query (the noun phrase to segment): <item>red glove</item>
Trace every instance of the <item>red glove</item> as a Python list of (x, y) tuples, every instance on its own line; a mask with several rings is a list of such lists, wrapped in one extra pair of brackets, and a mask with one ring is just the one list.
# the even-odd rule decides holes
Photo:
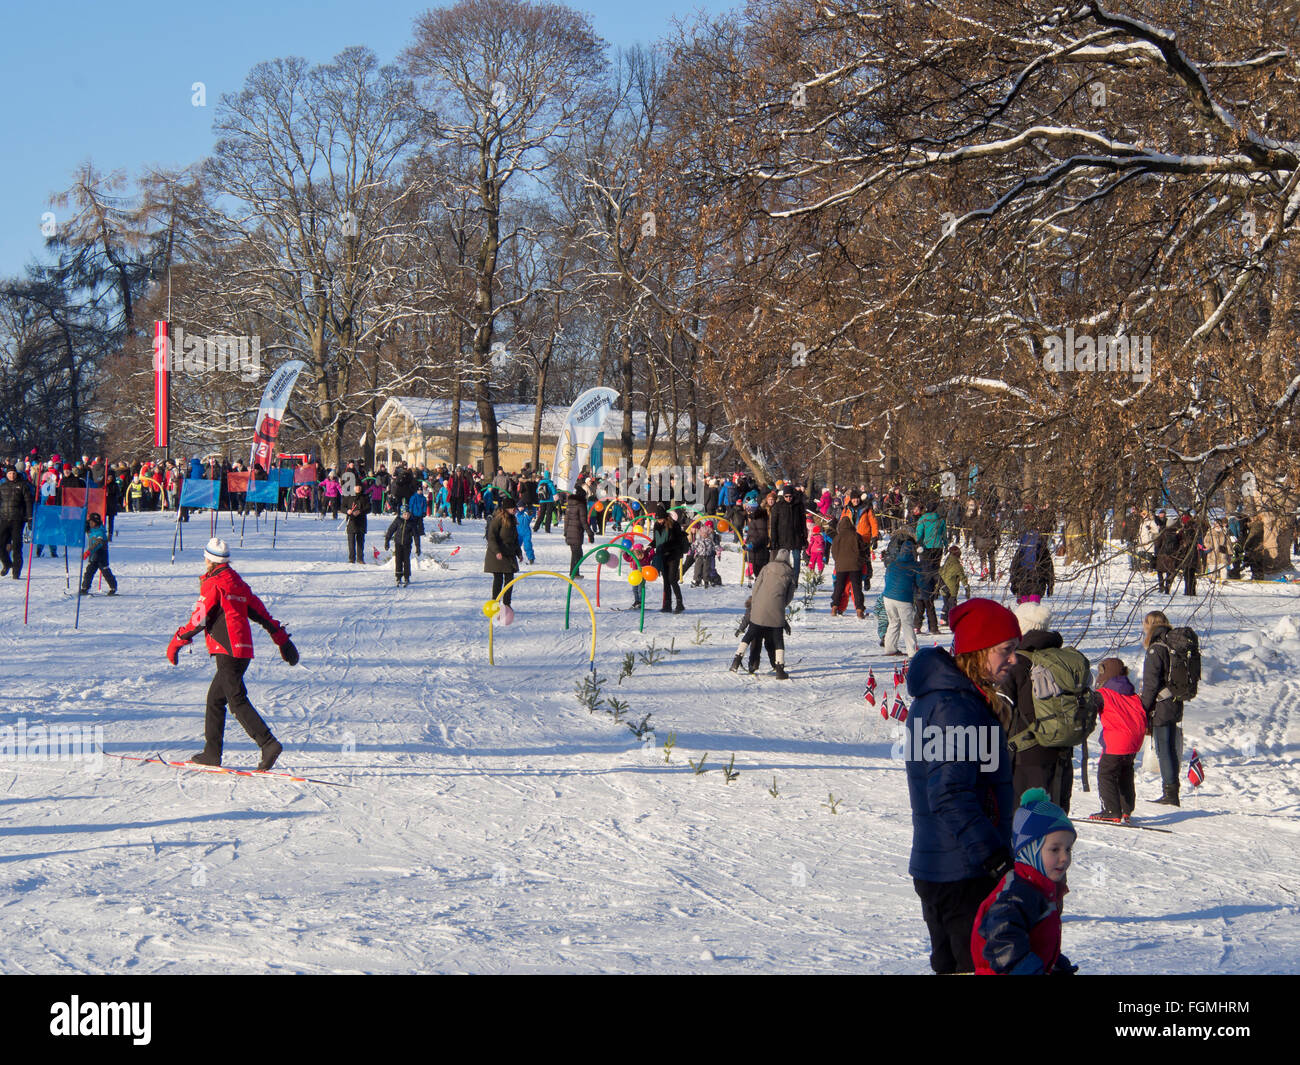
[(82, 558), (84, 560), (88, 559), (90, 553), (89, 549), (85, 551), (83, 551)]
[(170, 663), (174, 666), (178, 665), (178, 654), (181, 647), (188, 645), (189, 641), (183, 640), (178, 636), (174, 636), (169, 645), (166, 652), (166, 656)]

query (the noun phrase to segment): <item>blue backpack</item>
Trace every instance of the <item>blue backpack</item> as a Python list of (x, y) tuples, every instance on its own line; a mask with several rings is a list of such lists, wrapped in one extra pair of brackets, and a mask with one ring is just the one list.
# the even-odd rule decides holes
[(412, 517), (421, 518), (426, 515), (427, 506), (425, 497), (422, 493), (416, 492), (411, 497), (407, 504)]

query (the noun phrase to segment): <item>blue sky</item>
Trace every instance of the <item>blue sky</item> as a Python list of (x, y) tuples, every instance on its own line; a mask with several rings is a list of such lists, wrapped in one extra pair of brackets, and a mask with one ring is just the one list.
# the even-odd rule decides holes
[[(438, 4), (413, 0), (233, 0), (201, 4), (137, 0), (108, 5), (101, 0), (52, 0), (42, 4), (7, 4), (0, 36), (0, 129), (8, 150), (0, 168), (0, 278), (15, 276), (42, 251), (41, 221), (52, 194), (67, 187), (73, 170), (89, 158), (101, 172), (124, 170), (132, 177), (146, 165), (181, 166), (203, 157), (212, 146), (211, 121), (220, 95), (239, 89), (249, 69), (260, 61), (294, 54), (321, 63), (351, 44), (365, 44), (387, 63), (409, 43), (414, 17)], [(695, 12), (722, 12), (739, 6), (739, 0), (667, 0), (635, 4), (624, 0), (578, 0), (569, 6), (589, 13), (597, 32), (614, 47), (651, 42), (667, 34), (675, 18), (689, 19)], [(191, 86), (205, 83), (207, 107), (193, 107)]]

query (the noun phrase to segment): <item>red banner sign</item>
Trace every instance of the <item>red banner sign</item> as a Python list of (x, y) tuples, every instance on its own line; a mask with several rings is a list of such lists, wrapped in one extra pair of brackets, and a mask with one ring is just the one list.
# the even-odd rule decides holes
[(170, 356), (169, 323), (165, 321), (156, 321), (155, 326), (154, 357), (155, 387), (155, 447), (168, 448), (169, 408), (169, 382)]
[(227, 473), (227, 487), (229, 492), (234, 493), (243, 493), (247, 491), (250, 477), (250, 472), (243, 472), (235, 471)]

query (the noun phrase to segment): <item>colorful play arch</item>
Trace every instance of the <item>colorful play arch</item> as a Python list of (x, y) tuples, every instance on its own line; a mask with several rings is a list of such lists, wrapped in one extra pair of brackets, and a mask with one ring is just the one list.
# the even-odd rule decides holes
[(484, 603), (482, 609), (489, 622), (489, 663), (495, 666), (493, 622), (500, 610), (502, 596), (519, 581), (536, 577), (548, 577), (565, 581), (569, 586), (569, 596), (566, 602), (565, 628), (569, 628), (569, 616), (568, 603), (571, 599), (572, 591), (576, 588), (586, 604), (589, 612), (591, 624), (590, 669), (594, 672), (595, 668), (594, 661), (596, 642), (596, 620), (594, 610), (586, 594), (571, 578), (553, 571), (533, 570), (517, 576), (504, 585), (496, 597)]

